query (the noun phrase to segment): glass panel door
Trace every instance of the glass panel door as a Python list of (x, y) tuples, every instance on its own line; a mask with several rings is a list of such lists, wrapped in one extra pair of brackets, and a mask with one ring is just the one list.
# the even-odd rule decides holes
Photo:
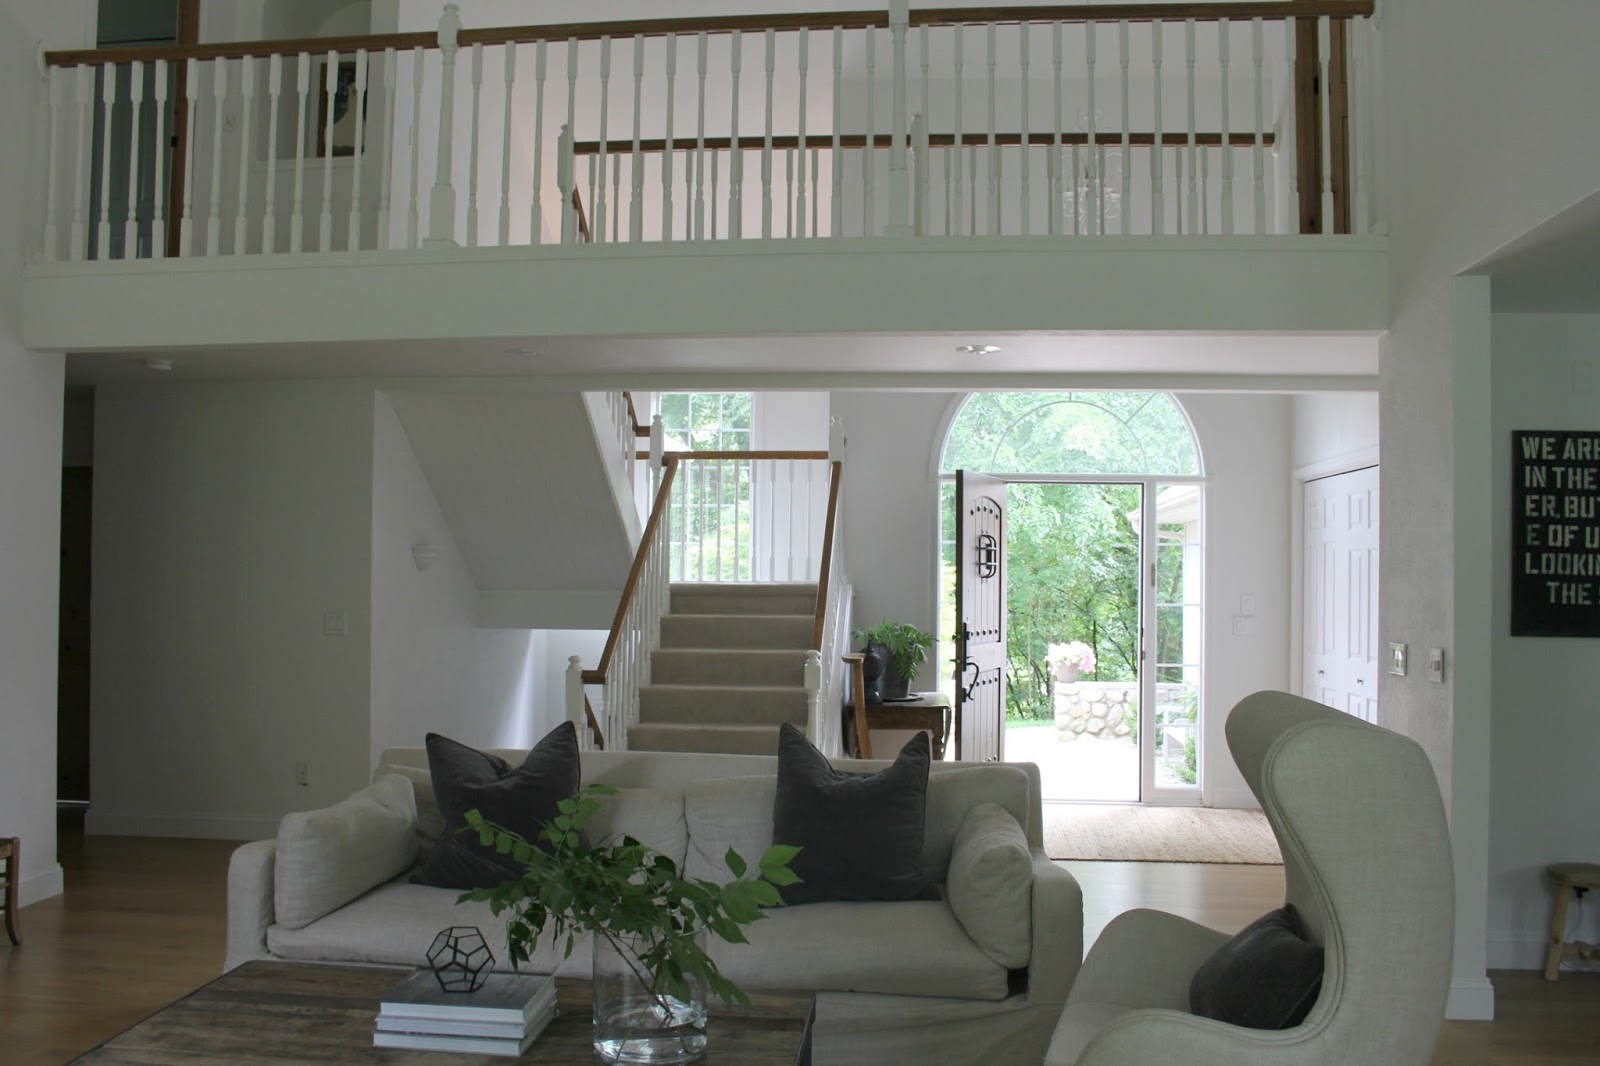
[(1202, 564), (1200, 492), (1197, 484), (1157, 485), (1152, 525), (1155, 545), (1153, 604), (1155, 672), (1149, 683), (1149, 743), (1144, 750), (1147, 799), (1193, 800), (1199, 789), (1201, 675), (1203, 626), (1201, 598)]

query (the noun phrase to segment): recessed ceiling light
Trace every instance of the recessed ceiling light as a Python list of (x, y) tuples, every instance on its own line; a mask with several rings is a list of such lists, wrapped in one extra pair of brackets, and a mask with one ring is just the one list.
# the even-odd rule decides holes
[(955, 349), (958, 353), (966, 355), (988, 355), (997, 353), (1003, 350), (999, 346), (984, 344), (965, 344), (959, 346)]
[(145, 359), (140, 364), (146, 369), (155, 372), (164, 373), (171, 372), (173, 368), (173, 364), (171, 360), (163, 359)]

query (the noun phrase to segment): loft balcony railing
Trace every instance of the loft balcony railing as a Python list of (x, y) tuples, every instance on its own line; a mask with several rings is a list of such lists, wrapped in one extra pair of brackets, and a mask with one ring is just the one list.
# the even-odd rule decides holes
[(404, 250), (430, 247), (865, 237), (1382, 233), (1373, 0), (1305, 0), (917, 10), (895, 0), (888, 10), (468, 29), (451, 3), (434, 31), (358, 37), (49, 52), (38, 256), (46, 262)]

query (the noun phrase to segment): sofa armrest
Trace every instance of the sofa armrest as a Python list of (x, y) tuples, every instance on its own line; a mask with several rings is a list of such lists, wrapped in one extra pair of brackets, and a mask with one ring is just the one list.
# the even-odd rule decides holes
[(267, 957), (266, 933), (274, 918), (274, 881), (277, 843), (275, 839), (245, 843), (233, 852), (229, 864), (227, 888), (227, 932), (224, 973), (252, 959)]
[(1081, 888), (1073, 875), (1037, 850), (1033, 852), (1032, 939), (1029, 969), (1029, 1001), (1063, 1003), (1074, 986), (1083, 958), (1083, 900)]
[(1189, 990), (1193, 975), (1204, 961), (1229, 939), (1228, 935), (1170, 913), (1139, 908), (1117, 916), (1109, 923), (1089, 952), (1071, 996), (1072, 1002), (1092, 1002), (1136, 1008), (1160, 1008), (1188, 1012)]

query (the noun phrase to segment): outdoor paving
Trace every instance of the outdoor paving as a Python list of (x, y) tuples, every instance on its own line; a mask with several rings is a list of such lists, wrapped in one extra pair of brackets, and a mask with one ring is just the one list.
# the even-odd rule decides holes
[(1137, 802), (1139, 798), (1139, 763), (1137, 746), (1130, 738), (1061, 740), (1053, 723), (1034, 726), (1008, 725), (1005, 734), (1004, 760), (1012, 762), (1034, 762), (1040, 767), (1043, 799), (1104, 802)]

